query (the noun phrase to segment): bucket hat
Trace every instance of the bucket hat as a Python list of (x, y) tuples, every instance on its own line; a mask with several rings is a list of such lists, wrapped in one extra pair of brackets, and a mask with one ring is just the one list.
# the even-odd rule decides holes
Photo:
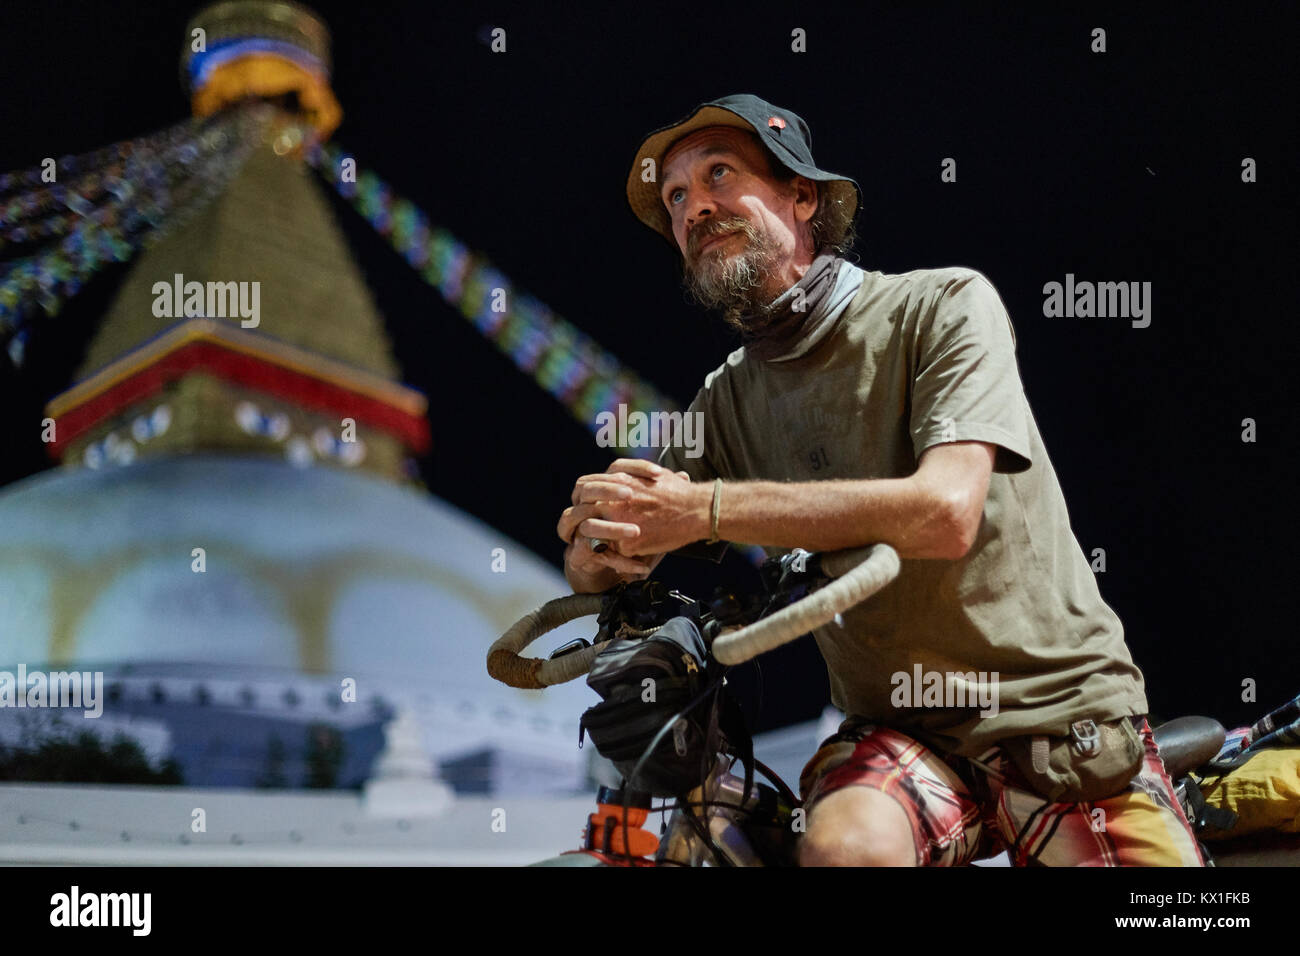
[[(844, 237), (859, 206), (861, 189), (853, 178), (818, 169), (811, 154), (811, 135), (807, 123), (793, 111), (776, 106), (752, 94), (734, 94), (700, 104), (681, 120), (650, 133), (638, 148), (627, 181), (627, 197), (631, 209), (642, 222), (662, 235), (676, 248), (669, 215), (662, 201), (659, 180), (664, 157), (676, 143), (696, 130), (712, 126), (728, 126), (753, 132), (776, 163), (794, 173), (826, 185), (822, 191), (822, 211), (826, 224), (826, 240), (834, 244)], [(646, 164), (647, 159), (653, 160), (653, 166)]]

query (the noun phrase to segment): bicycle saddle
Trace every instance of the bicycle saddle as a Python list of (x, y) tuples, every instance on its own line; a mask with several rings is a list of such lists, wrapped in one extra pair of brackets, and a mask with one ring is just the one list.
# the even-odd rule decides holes
[(1222, 748), (1226, 737), (1225, 728), (1214, 718), (1198, 716), (1185, 716), (1168, 721), (1153, 730), (1153, 736), (1171, 780), (1176, 780), (1215, 757)]

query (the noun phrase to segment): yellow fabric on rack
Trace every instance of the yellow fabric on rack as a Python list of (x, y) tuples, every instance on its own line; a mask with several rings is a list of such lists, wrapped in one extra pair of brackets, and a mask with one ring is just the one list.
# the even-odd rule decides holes
[(1206, 779), (1201, 788), (1208, 805), (1238, 813), (1238, 824), (1225, 832), (1209, 827), (1200, 835), (1203, 840), (1227, 839), (1267, 830), (1289, 833), (1300, 833), (1300, 748), (1273, 748), (1262, 750), (1241, 766), (1222, 777)]

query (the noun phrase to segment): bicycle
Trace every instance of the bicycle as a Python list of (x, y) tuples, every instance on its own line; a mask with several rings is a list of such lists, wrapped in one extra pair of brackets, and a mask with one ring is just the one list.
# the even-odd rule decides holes
[[(589, 816), (582, 846), (532, 865), (539, 866), (796, 866), (798, 837), (803, 828), (801, 802), (785, 781), (753, 756), (751, 737), (725, 689), (726, 670), (792, 641), (828, 623), (883, 589), (896, 578), (902, 566), (894, 549), (883, 543), (863, 548), (817, 554), (798, 549), (780, 558), (769, 558), (759, 570), (765, 593), (741, 595), (717, 593), (707, 602), (698, 601), (655, 580), (622, 584), (602, 594), (575, 594), (552, 600), (519, 620), (494, 643), (488, 653), (488, 674), (513, 687), (536, 689), (586, 676), (600, 654), (616, 640), (648, 640), (677, 616), (696, 621), (707, 648), (704, 688), (663, 722), (619, 787), (599, 787), (596, 812)], [(1224, 744), (1225, 728), (1212, 718), (1186, 717), (1160, 724), (1153, 733), (1188, 818), (1200, 825), (1187, 774), (1212, 758)], [(687, 788), (657, 808), (649, 791), (634, 788), (647, 761), (670, 732), (678, 755), (698, 769)], [(569, 621), (598, 614), (597, 640), (578, 639), (556, 649), (547, 659), (523, 658), (519, 653), (543, 635)], [(707, 701), (710, 736), (689, 742), (681, 731), (685, 717)], [(643, 828), (652, 813), (672, 812), (659, 837)], [(738, 759), (744, 767), (743, 777), (732, 772)]]

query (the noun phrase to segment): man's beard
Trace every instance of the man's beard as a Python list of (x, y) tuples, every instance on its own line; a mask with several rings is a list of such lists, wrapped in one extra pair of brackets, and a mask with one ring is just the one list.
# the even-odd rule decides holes
[(722, 245), (733, 240), (725, 239), (714, 249), (696, 255), (695, 262), (684, 269), (683, 285), (689, 297), (705, 308), (720, 311), (725, 322), (742, 333), (759, 334), (765, 324), (767, 306), (775, 298), (767, 289), (771, 275), (776, 273), (782, 260), (781, 250), (768, 234), (757, 229), (748, 221), (738, 217), (699, 229), (694, 242), (698, 246), (718, 235), (740, 232), (744, 247), (730, 254), (720, 251)]

